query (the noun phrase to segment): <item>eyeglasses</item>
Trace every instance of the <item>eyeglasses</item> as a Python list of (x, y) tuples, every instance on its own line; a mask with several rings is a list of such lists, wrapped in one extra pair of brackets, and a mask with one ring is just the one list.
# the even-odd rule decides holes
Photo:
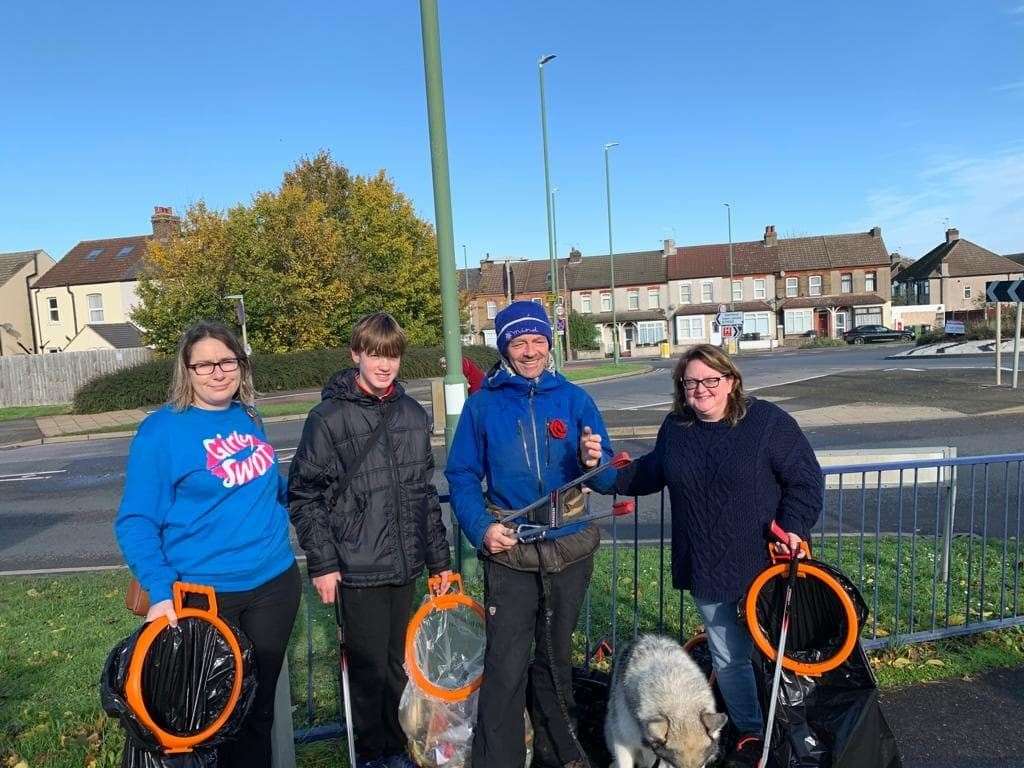
[(223, 372), (226, 373), (234, 372), (239, 368), (240, 362), (237, 358), (228, 358), (215, 362), (202, 362), (186, 366), (198, 375), (211, 375), (217, 367)]
[(707, 390), (715, 389), (719, 386), (722, 380), (731, 377), (727, 373), (726, 375), (717, 377), (712, 377), (701, 379), (682, 379), (681, 381), (686, 391), (693, 391), (697, 389), (699, 385), (703, 385)]

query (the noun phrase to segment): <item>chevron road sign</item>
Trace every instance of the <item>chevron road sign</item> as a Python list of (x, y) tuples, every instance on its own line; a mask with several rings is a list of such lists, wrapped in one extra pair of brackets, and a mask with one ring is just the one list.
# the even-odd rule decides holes
[(986, 297), (988, 302), (1006, 302), (1015, 303), (1024, 302), (1024, 280), (1005, 280), (1003, 281), (991, 281), (986, 283)]

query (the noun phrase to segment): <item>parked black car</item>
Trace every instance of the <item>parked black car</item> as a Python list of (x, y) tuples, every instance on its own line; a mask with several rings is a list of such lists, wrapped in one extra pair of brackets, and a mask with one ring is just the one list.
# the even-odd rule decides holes
[(914, 340), (914, 334), (910, 329), (894, 330), (882, 325), (862, 325), (844, 333), (843, 337), (846, 342), (852, 344), (862, 344), (875, 341), (897, 341), (910, 342)]

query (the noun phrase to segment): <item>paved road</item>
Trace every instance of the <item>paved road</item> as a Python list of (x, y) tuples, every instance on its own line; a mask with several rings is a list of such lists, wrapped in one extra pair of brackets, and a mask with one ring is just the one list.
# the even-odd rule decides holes
[[(36, 446), (0, 452), (0, 570), (115, 564), (121, 561), (112, 537), (111, 524), (120, 497), (129, 439), (108, 440)], [(810, 441), (817, 448), (913, 445), (956, 445), (962, 455), (1019, 450), (1022, 418), (987, 417), (973, 421), (930, 422), (808, 429)], [(876, 370), (897, 367), (884, 357), (897, 349), (889, 345), (752, 355), (740, 360), (749, 387), (756, 388), (854, 369)], [(650, 374), (586, 386), (603, 409), (630, 407), (650, 411), (644, 416), (656, 424), (667, 401), (671, 399), (670, 362), (658, 361), (659, 367)], [(268, 435), (278, 451), (283, 468), (286, 472), (301, 432), (302, 421), (268, 424)], [(659, 507), (656, 500), (646, 500), (641, 507), (642, 537), (658, 536)], [(620, 441), (620, 447), (638, 456), (650, 449), (650, 441)], [(955, 367), (974, 367), (973, 361), (959, 361)], [(440, 449), (436, 458), (439, 466), (444, 466)], [(438, 474), (438, 486), (444, 488), (443, 477)], [(924, 509), (928, 498), (923, 495), (920, 502)], [(923, 368), (928, 365), (916, 360), (915, 366)]]

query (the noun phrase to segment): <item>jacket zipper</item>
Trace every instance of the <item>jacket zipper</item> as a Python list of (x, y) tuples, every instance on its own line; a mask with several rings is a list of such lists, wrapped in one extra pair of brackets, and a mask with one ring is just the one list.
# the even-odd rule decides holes
[[(408, 575), (408, 567), (402, 534), (401, 515), (401, 503), (400, 484), (397, 469), (394, 462), (394, 454), (390, 431), (385, 424), (384, 433), (388, 451), (388, 460), (392, 471), (393, 481), (392, 487), (395, 505), (395, 512), (394, 517), (398, 542), (398, 549), (402, 567), (400, 575), (404, 580)], [(380, 400), (379, 407), (381, 419), (387, 418), (386, 404)]]
[(539, 454), (539, 441), (536, 426), (536, 416), (534, 406), (535, 385), (530, 385), (528, 401), (533, 432), (534, 451), (536, 463), (536, 471), (538, 483), (538, 490), (541, 497), (545, 492), (544, 482), (541, 471), (541, 466)]
[(521, 440), (525, 463), (528, 468), (531, 468), (532, 463), (526, 441), (525, 432), (521, 419), (517, 419), (517, 429)]

